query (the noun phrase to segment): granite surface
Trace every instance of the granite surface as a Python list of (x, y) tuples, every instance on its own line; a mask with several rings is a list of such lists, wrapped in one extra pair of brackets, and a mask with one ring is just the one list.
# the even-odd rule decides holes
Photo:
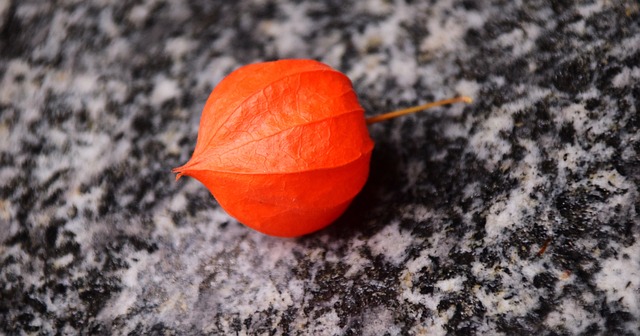
[[(640, 335), (640, 8), (637, 1), (411, 1), (407, 0), (331, 1), (38, 1), (0, 0), (0, 334), (229, 335)], [(284, 58), (314, 58), (348, 74), (368, 115), (456, 95), (472, 95), (474, 104), (451, 106), (369, 127), (375, 143), (369, 182), (344, 216), (325, 230), (297, 239), (272, 238), (248, 229), (227, 216), (203, 186), (188, 177), (175, 183), (171, 169), (187, 161), (194, 147), (201, 110), (211, 89), (228, 73), (245, 63)]]

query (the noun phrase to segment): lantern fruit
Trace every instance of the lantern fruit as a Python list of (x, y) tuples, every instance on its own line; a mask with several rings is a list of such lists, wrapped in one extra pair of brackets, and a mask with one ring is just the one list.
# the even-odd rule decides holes
[[(374, 145), (367, 130), (367, 124), (413, 112), (404, 110), (366, 120), (349, 78), (325, 64), (312, 60), (298, 59), (251, 64), (239, 68), (222, 80), (211, 93), (203, 109), (195, 149), (191, 158), (185, 165), (174, 169), (177, 179), (184, 175), (193, 177), (205, 185), (223, 208), (240, 222), (265, 234), (283, 237), (294, 237), (310, 233), (329, 225), (343, 213), (364, 185), (368, 177), (371, 154)], [(463, 98), (435, 103), (440, 105), (457, 101), (467, 101)], [(429, 107), (425, 105), (415, 108), (422, 109)]]
[(193, 176), (206, 186), (225, 210), (242, 223), (266, 234), (285, 237), (300, 236), (317, 230), (328, 225), (341, 215), (366, 182), (373, 143), (369, 136), (364, 117), (364, 111), (358, 101), (349, 79), (343, 74), (320, 62), (309, 60), (283, 60), (247, 65), (234, 71), (217, 85), (206, 102), (201, 119), (197, 142), (192, 158), (183, 166), (175, 169), (178, 178), (183, 175)]

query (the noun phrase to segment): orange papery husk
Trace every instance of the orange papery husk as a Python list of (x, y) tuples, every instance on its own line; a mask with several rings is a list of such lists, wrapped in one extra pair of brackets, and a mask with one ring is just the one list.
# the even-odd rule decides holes
[(185, 175), (194, 177), (206, 186), (224, 209), (241, 223), (269, 235), (285, 237), (300, 236), (320, 229), (330, 224), (342, 214), (362, 188), (367, 180), (373, 143), (367, 129), (364, 114), (348, 77), (324, 64), (313, 60), (281, 60), (244, 66), (234, 71), (217, 85), (208, 98), (202, 113), (196, 146), (191, 159), (184, 165), (174, 170), (178, 177)]

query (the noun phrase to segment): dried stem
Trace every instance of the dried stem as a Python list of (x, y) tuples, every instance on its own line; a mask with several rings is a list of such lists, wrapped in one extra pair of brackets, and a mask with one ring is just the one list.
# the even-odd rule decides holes
[(431, 108), (451, 104), (460, 102), (469, 103), (473, 102), (471, 97), (464, 96), (442, 100), (421, 105), (395, 111), (371, 117), (366, 119), (367, 125), (375, 123), (395, 118), (401, 116), (414, 113)]

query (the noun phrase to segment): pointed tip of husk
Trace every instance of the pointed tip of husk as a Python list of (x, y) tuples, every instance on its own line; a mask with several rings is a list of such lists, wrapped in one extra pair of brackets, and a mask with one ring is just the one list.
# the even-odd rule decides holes
[(184, 168), (186, 166), (180, 166), (182, 167), (173, 168), (171, 172), (177, 174), (175, 178), (175, 181), (178, 181), (181, 177), (185, 175)]
[(189, 172), (193, 172), (193, 168), (198, 165), (202, 161), (200, 160), (194, 160), (193, 156), (190, 160), (181, 166), (172, 169), (172, 172), (176, 174), (176, 181), (178, 180), (183, 176), (194, 176)]

